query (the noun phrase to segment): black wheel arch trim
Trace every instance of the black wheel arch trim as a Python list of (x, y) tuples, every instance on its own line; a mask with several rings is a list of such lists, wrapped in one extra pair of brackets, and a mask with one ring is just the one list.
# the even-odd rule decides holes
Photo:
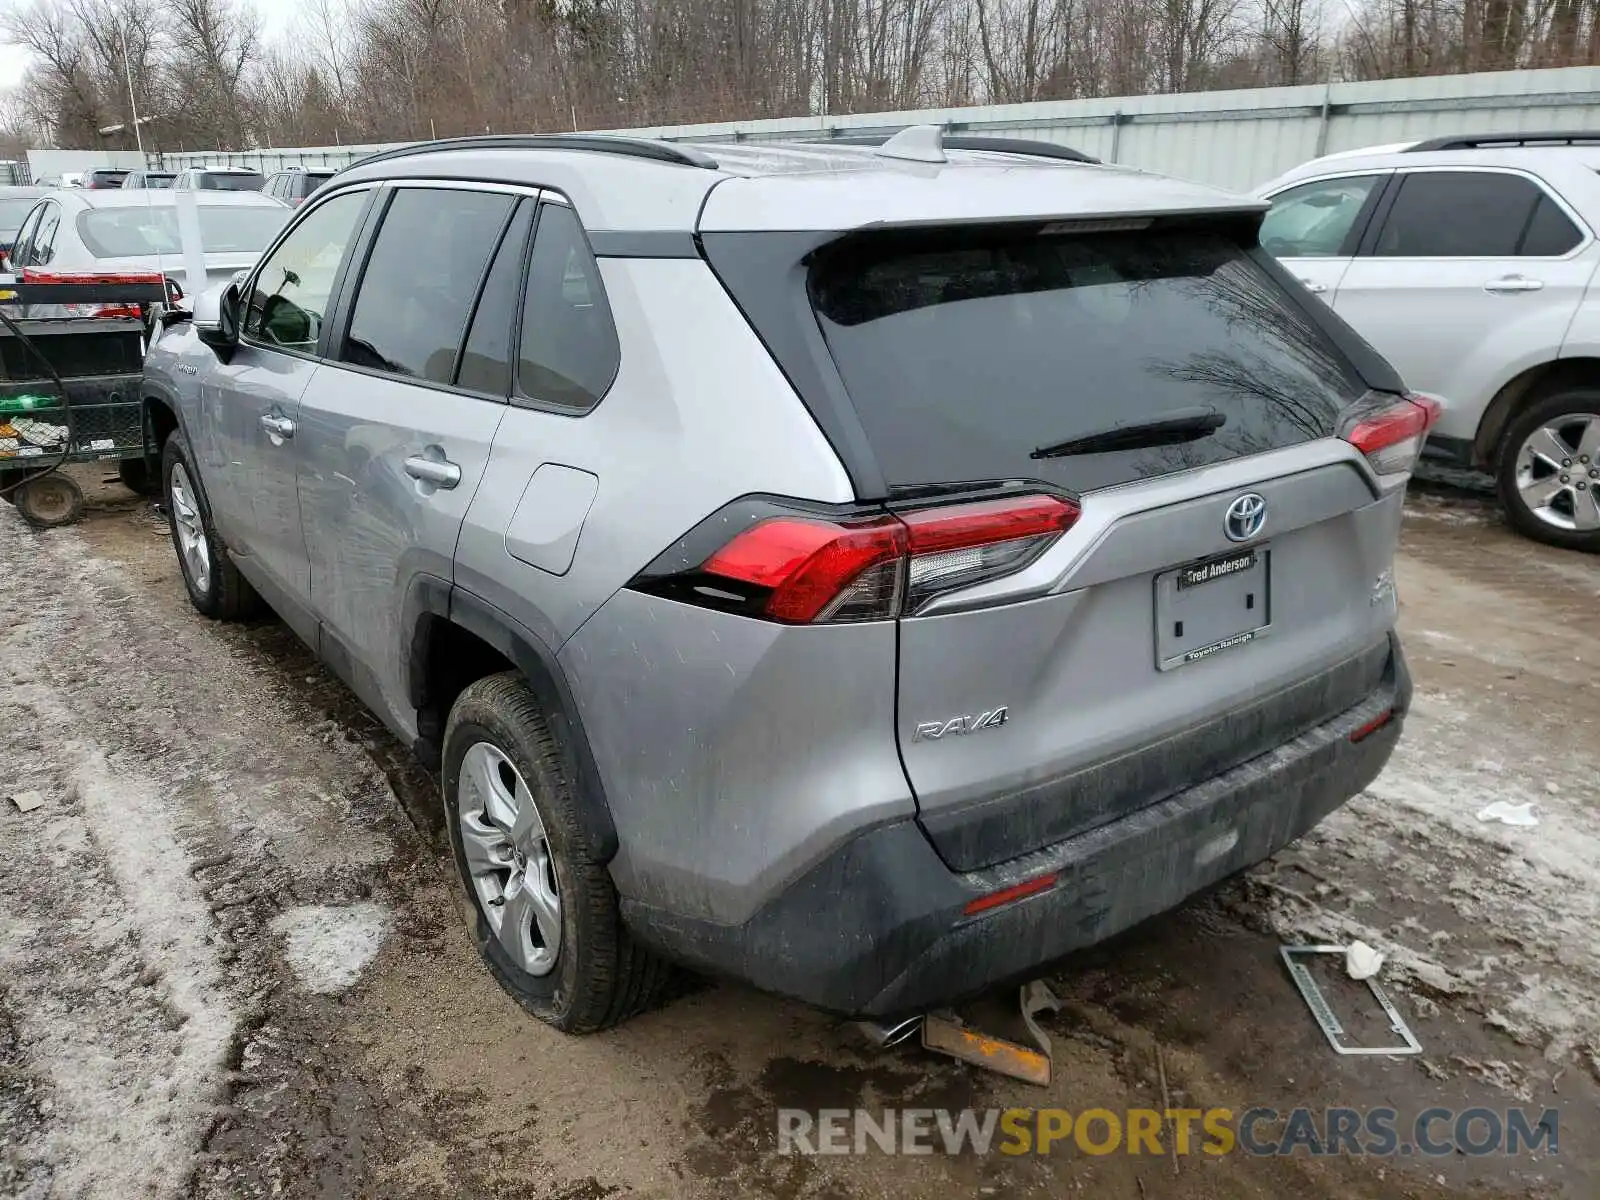
[(619, 840), (594, 754), (581, 722), (574, 693), (554, 652), (535, 634), (509, 614), (472, 593), (433, 575), (419, 575), (412, 580), (405, 603), (406, 626), (412, 633), (407, 662), (407, 691), (410, 701), (420, 708), (426, 697), (426, 663), (428, 651), (428, 617), (439, 618), (474, 635), (505, 657), (526, 680), (544, 713), (576, 791), (579, 815), (587, 840), (604, 863), (616, 856)]
[[(181, 431), (192, 446), (182, 408), (175, 395), (164, 384), (156, 383), (147, 377), (142, 381), (141, 396), (141, 414), (148, 427), (150, 423), (150, 410), (152, 403), (159, 403), (171, 413), (177, 428)], [(154, 455), (159, 457), (162, 447), (154, 446)]]

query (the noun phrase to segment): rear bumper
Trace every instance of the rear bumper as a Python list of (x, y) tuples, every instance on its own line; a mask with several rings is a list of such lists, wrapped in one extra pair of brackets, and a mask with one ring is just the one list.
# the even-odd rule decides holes
[(1452, 437), (1433, 434), (1426, 440), (1420, 455), (1425, 460), (1447, 466), (1470, 470), (1477, 469), (1473, 439)]
[[(1258, 757), (1128, 816), (981, 872), (949, 871), (913, 819), (884, 824), (845, 843), (740, 926), (719, 925), (623, 900), (624, 917), (639, 937), (680, 962), (847, 1015), (885, 1017), (927, 1010), (1002, 983), (1033, 977), (1054, 961), (1122, 931), (1283, 848), (1368, 785), (1387, 763), (1400, 734), (1412, 687), (1397, 640), (1393, 640), (1392, 665), (1382, 684), (1353, 708)], [(1051, 889), (972, 918), (962, 912), (970, 900), (1054, 871), (1060, 877)], [(1350, 735), (1391, 709), (1395, 719), (1357, 742)]]

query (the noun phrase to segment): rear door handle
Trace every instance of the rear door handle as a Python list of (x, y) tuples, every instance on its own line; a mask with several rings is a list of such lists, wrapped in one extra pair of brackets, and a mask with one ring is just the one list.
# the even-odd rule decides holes
[(291, 439), (294, 435), (296, 426), (294, 421), (288, 418), (269, 413), (261, 415), (259, 422), (261, 428), (269, 434), (282, 439)]
[(1492, 294), (1501, 294), (1538, 291), (1544, 287), (1543, 281), (1518, 275), (1508, 275), (1488, 282), (1483, 285), (1483, 290)]
[(1303, 278), (1299, 281), (1313, 294), (1321, 294), (1327, 291), (1326, 285), (1312, 280)]
[(449, 461), (421, 456), (409, 456), (404, 461), (404, 468), (408, 475), (418, 480), (443, 489), (451, 489), (457, 486), (461, 479), (461, 470), (459, 466)]

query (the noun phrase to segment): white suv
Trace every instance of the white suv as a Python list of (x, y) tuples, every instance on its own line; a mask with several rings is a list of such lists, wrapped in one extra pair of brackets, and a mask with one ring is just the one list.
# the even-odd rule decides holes
[(1261, 244), (1351, 324), (1396, 366), (1408, 385), (1443, 397), (1445, 412), (1429, 441), (1428, 456), (1494, 473), (1510, 519), (1524, 534), (1555, 545), (1600, 552), (1600, 291), (1592, 284), (1600, 258), (1600, 133), (1521, 134), (1448, 138), (1334, 154), (1303, 164), (1257, 191), (1273, 203), (1260, 232)]

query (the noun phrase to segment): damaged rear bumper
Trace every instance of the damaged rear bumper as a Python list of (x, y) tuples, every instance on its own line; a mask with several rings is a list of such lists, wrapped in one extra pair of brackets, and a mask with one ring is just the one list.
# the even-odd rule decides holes
[[(949, 870), (913, 819), (881, 825), (846, 842), (740, 926), (686, 918), (623, 899), (623, 917), (639, 937), (680, 962), (843, 1014), (880, 1018), (925, 1011), (1000, 984), (1036, 976), (1053, 961), (1112, 936), (1275, 853), (1366, 787), (1385, 766), (1398, 740), (1412, 690), (1397, 638), (1383, 683), (1360, 703), (1271, 751), (1155, 804), (1048, 847), (984, 870), (962, 873)], [(969, 917), (964, 909), (976, 899), (1053, 873), (1056, 881), (1044, 891)], [(1364, 736), (1360, 734), (1391, 710), (1394, 718)]]

